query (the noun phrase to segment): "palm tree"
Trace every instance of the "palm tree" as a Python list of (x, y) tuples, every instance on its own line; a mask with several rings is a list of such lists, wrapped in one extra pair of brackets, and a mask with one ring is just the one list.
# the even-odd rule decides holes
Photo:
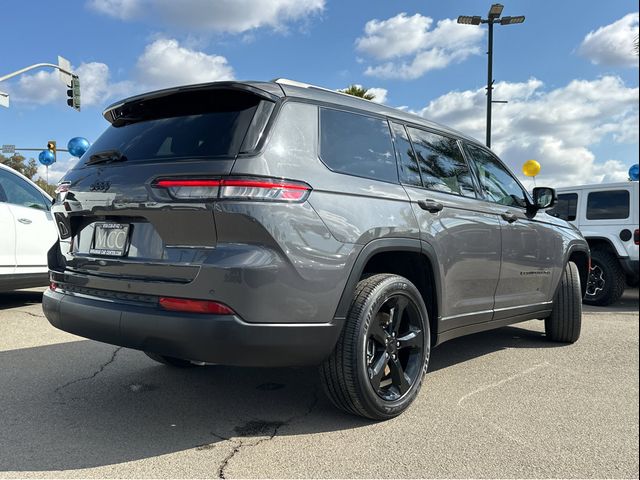
[(339, 90), (341, 92), (350, 95), (366, 99), (367, 100), (373, 100), (375, 97), (375, 95), (371, 93), (367, 93), (369, 90), (360, 85), (352, 84), (348, 88)]

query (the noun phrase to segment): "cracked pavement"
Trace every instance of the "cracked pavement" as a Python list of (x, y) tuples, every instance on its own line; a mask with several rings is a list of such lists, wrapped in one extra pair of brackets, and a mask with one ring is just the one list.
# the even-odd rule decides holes
[(638, 293), (629, 294), (621, 307), (606, 310), (590, 308), (584, 317), (582, 338), (572, 347), (546, 343), (541, 322), (533, 321), (448, 342), (433, 350), (429, 372), (422, 390), (412, 408), (396, 419), (378, 424), (335, 411), (321, 391), (315, 368), (259, 369), (220, 367), (177, 369), (159, 365), (140, 352), (82, 339), (54, 329), (42, 315), (38, 291), (0, 294), (0, 478), (158, 478), (461, 477), (599, 477), (638, 478)]

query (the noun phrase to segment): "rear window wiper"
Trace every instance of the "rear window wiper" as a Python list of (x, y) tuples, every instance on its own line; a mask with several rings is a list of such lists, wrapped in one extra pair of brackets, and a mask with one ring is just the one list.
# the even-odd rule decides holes
[(89, 165), (101, 163), (107, 163), (125, 161), (127, 160), (127, 157), (117, 150), (106, 150), (91, 155), (89, 161), (86, 162), (85, 165)]

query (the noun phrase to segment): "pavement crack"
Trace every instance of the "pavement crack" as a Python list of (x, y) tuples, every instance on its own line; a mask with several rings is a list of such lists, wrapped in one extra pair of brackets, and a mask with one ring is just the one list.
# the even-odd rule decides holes
[(84, 381), (90, 380), (94, 378), (104, 371), (106, 367), (114, 362), (119, 351), (121, 351), (123, 347), (117, 347), (113, 352), (109, 360), (99, 366), (97, 370), (90, 375), (85, 377), (78, 378), (68, 382), (56, 388), (54, 392), (58, 394), (64, 389), (74, 384)]
[[(249, 443), (238, 440), (229, 453), (221, 463), (218, 469), (218, 479), (227, 479), (225, 472), (226, 468), (233, 458), (245, 448), (249, 447), (251, 448), (256, 447), (261, 444), (272, 440), (276, 437), (283, 426), (289, 425), (293, 422), (302, 420), (311, 414), (317, 405), (319, 400), (317, 388), (314, 392), (313, 397), (305, 412), (299, 415), (295, 415), (286, 420), (281, 422), (277, 421), (272, 422), (256, 421), (248, 421), (242, 426), (235, 428), (235, 431), (242, 434), (260, 433), (266, 427), (270, 426), (273, 430), (269, 435), (254, 442)], [(218, 438), (224, 440), (232, 441), (231, 439), (212, 433)]]
[(498, 387), (504, 384), (528, 375), (532, 373), (540, 368), (550, 366), (549, 362), (544, 362), (540, 364), (536, 364), (532, 367), (494, 383), (488, 384), (481, 387), (463, 396), (459, 399), (457, 403), (460, 408), (463, 403), (471, 397), (475, 395), (496, 387)]
[(28, 311), (18, 310), (14, 310), (15, 313), (21, 313), (29, 315), (34, 317), (45, 318), (45, 315), (41, 314), (36, 314)]

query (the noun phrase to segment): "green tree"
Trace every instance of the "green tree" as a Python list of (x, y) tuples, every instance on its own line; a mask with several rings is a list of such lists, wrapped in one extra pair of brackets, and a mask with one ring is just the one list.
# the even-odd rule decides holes
[(0, 155), (0, 161), (4, 164), (17, 171), (28, 178), (33, 179), (37, 172), (37, 165), (36, 160), (32, 158), (27, 162), (25, 162), (26, 158), (20, 154), (16, 154), (11, 157), (7, 157), (3, 155)]
[(15, 170), (31, 180), (50, 195), (54, 197), (56, 186), (47, 183), (45, 179), (42, 178), (34, 179), (37, 173), (38, 167), (36, 160), (32, 158), (27, 161), (25, 157), (19, 154), (16, 154), (10, 157), (0, 155), (0, 162)]
[(350, 95), (366, 99), (367, 100), (373, 100), (375, 97), (375, 95), (371, 93), (367, 93), (369, 90), (360, 85), (352, 84), (348, 88), (340, 90), (340, 92)]

